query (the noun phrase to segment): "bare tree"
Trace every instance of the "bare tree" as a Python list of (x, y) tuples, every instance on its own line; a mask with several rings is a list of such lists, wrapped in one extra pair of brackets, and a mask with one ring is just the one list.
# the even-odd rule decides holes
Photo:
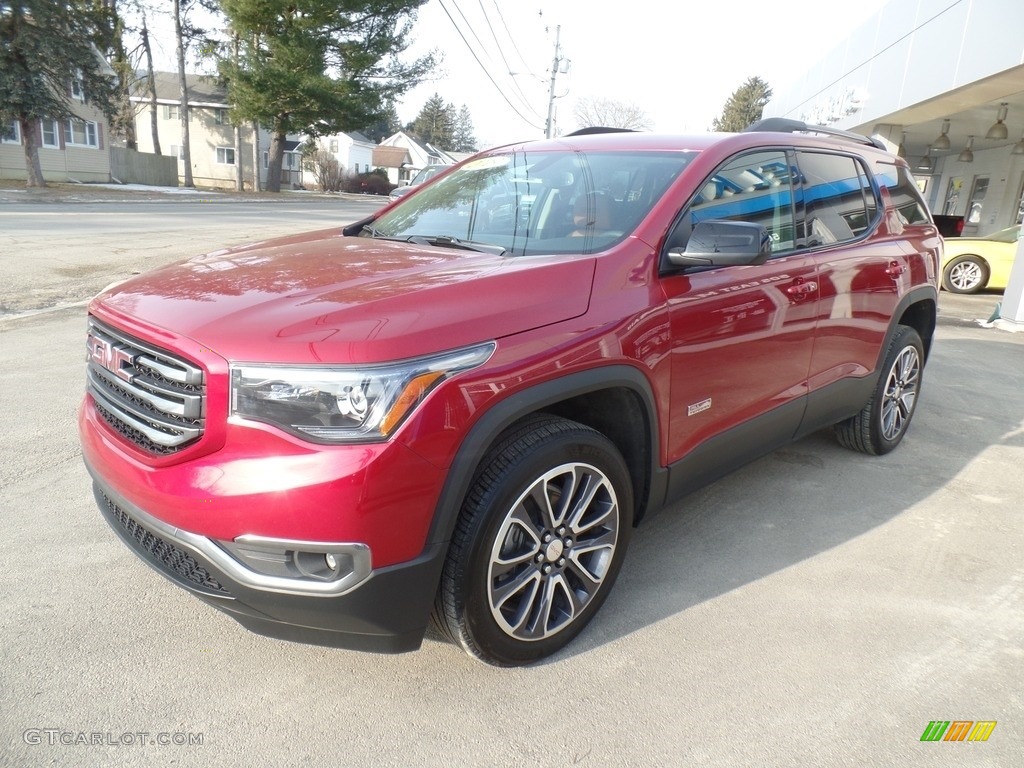
[(150, 40), (145, 9), (140, 7), (142, 25), (140, 30), (141, 42), (146, 58), (147, 73), (146, 77), (150, 100), (151, 128), (154, 154), (162, 155), (159, 139), (158, 124), (158, 107), (151, 41)]
[[(180, 93), (179, 111), (182, 128), (182, 149), (184, 164), (184, 187), (189, 188), (194, 187), (190, 150), (189, 121), (188, 92), (185, 70), (185, 42), (182, 27), (182, 0), (173, 0), (175, 32), (177, 46), (176, 50)], [(186, 10), (189, 1), (185, 0)]]
[(648, 130), (652, 129), (652, 123), (648, 115), (636, 105), (600, 97), (580, 99), (575, 106), (574, 115), (579, 128), (598, 127), (607, 127), (640, 130)]
[(344, 169), (333, 154), (324, 150), (318, 150), (303, 160), (307, 169), (312, 171), (317, 186), (323, 191), (340, 191), (345, 176)]

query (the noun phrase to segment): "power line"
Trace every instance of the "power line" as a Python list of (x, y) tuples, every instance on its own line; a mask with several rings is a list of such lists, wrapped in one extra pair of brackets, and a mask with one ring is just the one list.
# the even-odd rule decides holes
[[(493, 26), (489, 15), (484, 5), (483, 0), (478, 0), (482, 14), (497, 48), (505, 67), (506, 72), (512, 77), (512, 84), (525, 106), (539, 118), (541, 117), (540, 113), (534, 108), (516, 80), (512, 72), (512, 68), (506, 56)], [(511, 41), (514, 47), (514, 42), (506, 26), (506, 32), (510, 41)], [(495, 1), (495, 8), (497, 8), (496, 0)], [(500, 17), (500, 9), (498, 12)]]
[(514, 38), (511, 33), (496, 0), (492, 0), (499, 17), (505, 30), (507, 36), (520, 61), (528, 74), (540, 83), (544, 84), (545, 80), (534, 72), (523, 56), (515, 42)]
[[(439, 4), (442, 8), (478, 65), (500, 95), (514, 112), (529, 126), (539, 131), (543, 129), (534, 123), (531, 119), (527, 117), (510, 101), (508, 97), (492, 76), (475, 51), (463, 32), (442, 0), (438, 0)], [(467, 20), (467, 24), (472, 32), (472, 27)], [(462, 16), (462, 13), (456, 4), (456, 8)]]

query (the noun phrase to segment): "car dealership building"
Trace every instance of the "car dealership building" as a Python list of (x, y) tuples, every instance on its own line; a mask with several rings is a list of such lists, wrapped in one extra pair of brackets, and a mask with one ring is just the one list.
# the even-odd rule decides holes
[[(875, 136), (907, 159), (934, 213), (964, 217), (964, 235), (984, 235), (1024, 221), (1024, 4), (1021, 0), (891, 0), (856, 28), (819, 62), (810, 62), (801, 79), (778, 88), (764, 111), (764, 117), (785, 117)], [(1022, 239), (1009, 287), (1003, 299), (1003, 319), (1024, 329)]]

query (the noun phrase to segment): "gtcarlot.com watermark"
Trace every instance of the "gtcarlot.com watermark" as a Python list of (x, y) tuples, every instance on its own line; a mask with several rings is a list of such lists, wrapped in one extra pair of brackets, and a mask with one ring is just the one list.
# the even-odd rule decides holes
[(154, 733), (142, 731), (129, 731), (118, 733), (107, 731), (73, 731), (57, 728), (30, 728), (23, 731), (22, 738), (26, 745), (71, 746), (114, 746), (121, 747), (144, 746), (202, 746), (204, 741), (204, 733), (178, 732), (162, 732)]

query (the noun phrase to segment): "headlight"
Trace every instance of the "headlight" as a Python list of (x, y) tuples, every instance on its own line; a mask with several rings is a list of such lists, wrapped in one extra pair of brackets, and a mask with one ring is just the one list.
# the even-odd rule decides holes
[(322, 442), (364, 442), (385, 440), (434, 387), (454, 374), (483, 365), (496, 347), (492, 342), (444, 354), (387, 365), (339, 367), (311, 366), (282, 366), (255, 364), (236, 364), (231, 367), (232, 392), (231, 415), (271, 423), (307, 439)]

